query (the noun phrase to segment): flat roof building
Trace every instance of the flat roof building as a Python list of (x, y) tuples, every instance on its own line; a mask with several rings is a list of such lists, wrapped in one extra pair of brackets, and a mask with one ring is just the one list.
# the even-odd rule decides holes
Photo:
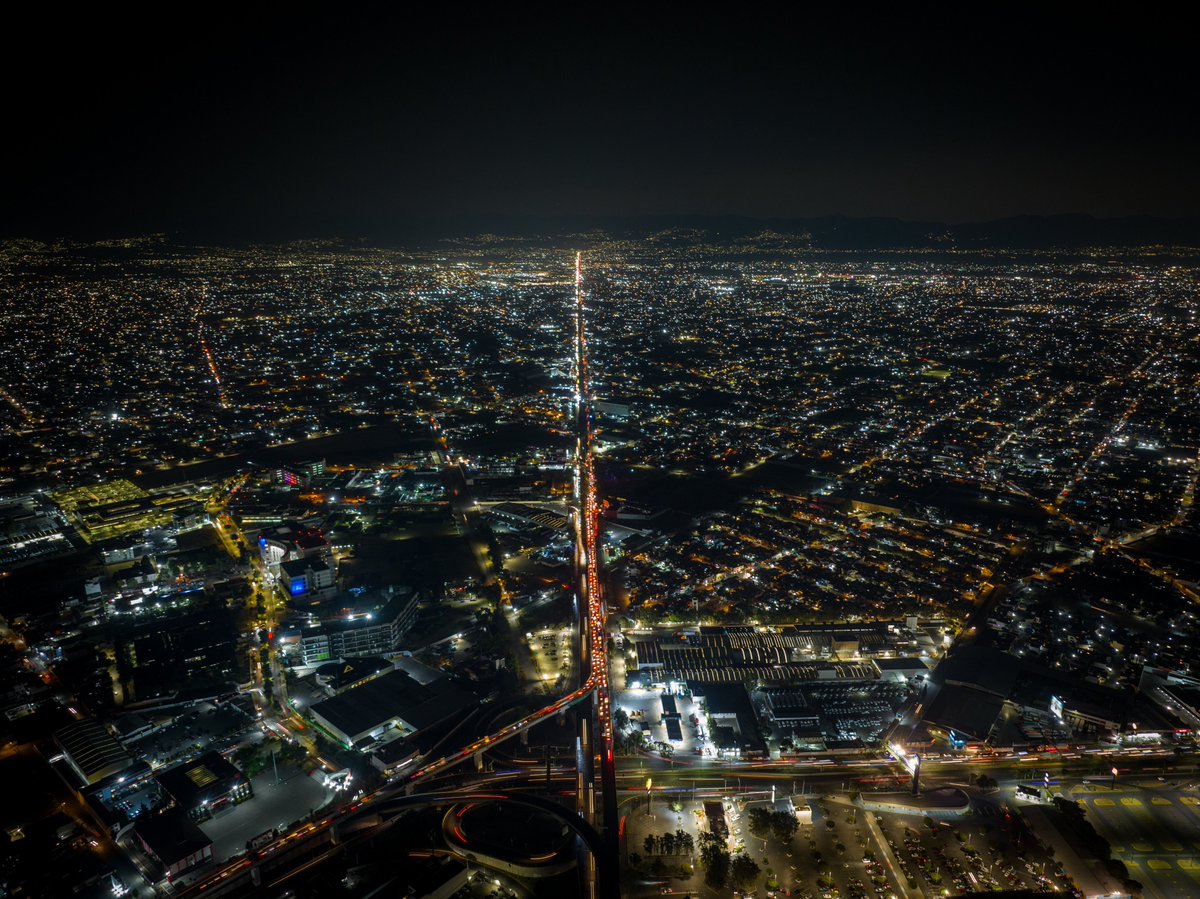
[(816, 626), (781, 626), (766, 632), (750, 627), (702, 627), (696, 630), (668, 635), (662, 634), (633, 641), (635, 660), (627, 675), (627, 681), (646, 686), (657, 684), (691, 684), (695, 682), (738, 684), (750, 679), (771, 683), (824, 679), (874, 679), (880, 675), (870, 660), (831, 661), (835, 645), (846, 647), (853, 641), (856, 653), (869, 656), (892, 648), (886, 623), (872, 623), (831, 628)]
[(222, 808), (242, 801), (252, 796), (252, 788), (246, 776), (216, 751), (209, 751), (196, 758), (158, 774), (156, 779), (160, 785), (175, 801), (177, 806), (195, 819), (208, 818)]
[(404, 739), (396, 739), (383, 744), (371, 754), (371, 764), (385, 775), (389, 776), (414, 761), (419, 755), (418, 749), (409, 741)]
[(212, 859), (212, 842), (181, 808), (172, 808), (160, 814), (139, 816), (133, 832), (144, 851), (161, 864), (169, 881), (181, 874)]
[(367, 681), (396, 669), (393, 663), (382, 658), (368, 656), (347, 659), (343, 661), (323, 664), (315, 671), (316, 681), (332, 694), (337, 694), (361, 685)]
[(904, 658), (877, 658), (873, 660), (880, 673), (881, 678), (907, 681), (928, 676), (930, 668), (927, 662), (919, 657), (908, 657)]
[(766, 753), (767, 747), (759, 729), (758, 720), (744, 684), (714, 684), (695, 684), (693, 688), (695, 697), (702, 700), (712, 725), (710, 737), (714, 746), (723, 754), (744, 757), (760, 756)]
[(319, 558), (284, 559), (279, 566), (281, 583), (285, 591), (293, 601), (315, 603), (336, 593), (336, 573), (333, 567), (323, 559)]
[(347, 747), (380, 738), (390, 730), (399, 729), (402, 736), (407, 736), (437, 724), (474, 706), (478, 700), (475, 695), (448, 678), (444, 677), (423, 685), (405, 672), (397, 670), (372, 679), (354, 688), (311, 706), (311, 715), (317, 723)]
[(1004, 700), (988, 692), (959, 684), (947, 684), (940, 689), (924, 711), (923, 720), (928, 724), (973, 740), (987, 740), (1003, 708)]
[(704, 811), (709, 831), (719, 837), (725, 837), (728, 833), (728, 825), (724, 805), (720, 800), (710, 800), (704, 802)]

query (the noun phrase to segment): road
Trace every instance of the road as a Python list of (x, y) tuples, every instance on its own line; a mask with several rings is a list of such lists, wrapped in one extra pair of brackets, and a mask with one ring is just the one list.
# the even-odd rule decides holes
[[(580, 733), (581, 761), (579, 806), (609, 843), (610, 857), (615, 857), (618, 819), (609, 676), (607, 613), (603, 587), (599, 574), (599, 515), (594, 475), (592, 416), (586, 322), (585, 292), (583, 286), (582, 254), (577, 252), (575, 263), (575, 379), (574, 420), (576, 433), (575, 482), (576, 513), (573, 517), (576, 537), (575, 563), (578, 595), (581, 673), (587, 671), (586, 683), (594, 692), (591, 716), (581, 716)], [(600, 772), (600, 815), (596, 814), (596, 769)]]

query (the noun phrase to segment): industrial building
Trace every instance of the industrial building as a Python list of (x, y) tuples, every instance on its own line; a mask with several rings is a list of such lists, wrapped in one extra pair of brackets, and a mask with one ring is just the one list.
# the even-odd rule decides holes
[(212, 860), (212, 841), (203, 833), (186, 812), (176, 807), (159, 814), (139, 817), (133, 831), (143, 850), (161, 865), (168, 881), (191, 869)]
[(56, 732), (54, 740), (63, 753), (63, 758), (80, 779), (82, 785), (93, 785), (130, 767), (133, 763), (133, 759), (101, 723), (93, 719), (74, 723)]
[(475, 695), (446, 676), (423, 685), (404, 671), (397, 670), (369, 680), (354, 688), (311, 706), (312, 719), (328, 733), (348, 747), (368, 748), (394, 731), (400, 737), (409, 736), (433, 726), (474, 706), (478, 700)]
[(874, 679), (880, 674), (867, 656), (891, 653), (894, 642), (886, 622), (839, 626), (835, 629), (818, 626), (781, 626), (768, 631), (749, 627), (702, 627), (682, 632), (633, 640), (633, 661), (626, 677), (632, 687), (636, 681), (641, 686), (707, 682), (742, 683), (749, 679), (773, 682), (826, 679)]
[(486, 518), (519, 531), (533, 531), (542, 530), (557, 531), (565, 529), (569, 521), (562, 511), (513, 502), (504, 502), (487, 509)]
[(767, 752), (767, 746), (761, 734), (756, 714), (744, 684), (713, 683), (709, 684), (698, 683), (693, 685), (693, 692), (696, 699), (705, 706), (709, 722), (709, 734), (712, 745), (723, 757), (746, 758), (763, 757)]
[(173, 798), (176, 805), (194, 819), (200, 820), (211, 816), (223, 808), (244, 801), (252, 796), (252, 790), (249, 780), (217, 751), (209, 751), (196, 758), (158, 774), (156, 779), (163, 790)]

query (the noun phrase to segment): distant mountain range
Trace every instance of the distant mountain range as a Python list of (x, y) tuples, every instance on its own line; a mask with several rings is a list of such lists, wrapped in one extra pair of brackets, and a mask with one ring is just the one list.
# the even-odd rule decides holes
[[(1174, 219), (1151, 217), (1099, 218), (1087, 215), (1019, 216), (990, 221), (955, 224), (901, 220), (897, 218), (830, 216), (799, 218), (761, 218), (727, 215), (675, 215), (614, 217), (466, 217), (435, 219), (414, 219), (341, 229), (342, 236), (357, 235), (367, 243), (424, 243), (457, 238), (472, 238), (487, 234), (506, 239), (540, 239), (559, 243), (566, 238), (585, 239), (624, 238), (647, 239), (677, 245), (696, 243), (778, 245), (782, 247), (807, 246), (817, 249), (899, 249), (1002, 248), (1031, 250), (1061, 248), (1158, 246), (1200, 248), (1200, 217)], [(308, 234), (330, 234), (328, 221), (323, 228), (313, 227)]]
[(1019, 216), (990, 221), (953, 224), (901, 220), (897, 218), (829, 216), (804, 218), (765, 218), (693, 215), (636, 217), (480, 220), (455, 222), (453, 229), (464, 235), (487, 233), (512, 237), (584, 235), (598, 231), (612, 237), (638, 237), (673, 243), (712, 242), (727, 244), (776, 241), (782, 245), (802, 245), (831, 249), (1004, 248), (1021, 249), (1156, 246), (1200, 248), (1200, 217), (1173, 219), (1141, 216), (1103, 219), (1087, 215)]
[[(365, 221), (310, 217), (286, 222), (244, 221), (235, 231), (216, 223), (187, 226), (158, 237), (170, 243), (220, 245), (283, 243), (299, 240), (375, 246), (433, 246), (444, 242), (490, 240), (500, 243), (529, 241), (559, 246), (583, 246), (610, 239), (640, 239), (672, 246), (707, 244), (787, 249), (802, 247), (818, 250), (909, 250), (996, 249), (1031, 250), (1138, 247), (1200, 248), (1200, 217), (1170, 218), (1143, 216), (1100, 218), (1088, 215), (1069, 214), (1049, 216), (1017, 216), (989, 221), (953, 224), (880, 217), (857, 218), (837, 215), (800, 218), (760, 218), (730, 215), (612, 216), (484, 216), (428, 217), (398, 216)], [(102, 245), (130, 247), (137, 239), (101, 241)]]

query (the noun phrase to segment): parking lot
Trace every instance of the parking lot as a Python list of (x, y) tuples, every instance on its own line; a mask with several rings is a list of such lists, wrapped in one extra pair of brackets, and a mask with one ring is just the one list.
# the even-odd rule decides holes
[(1118, 784), (1116, 788), (1087, 783), (1071, 790), (1069, 796), (1085, 805), (1088, 819), (1100, 835), (1109, 841), (1114, 857), (1126, 863), (1130, 877), (1144, 884), (1144, 896), (1156, 899), (1200, 894), (1200, 793), (1182, 790), (1166, 782), (1149, 784)]
[(994, 798), (975, 798), (973, 816), (937, 821), (917, 815), (871, 813), (885, 846), (884, 850), (894, 861), (899, 883), (910, 896), (938, 897), (948, 890), (953, 894), (1005, 890), (1066, 890), (1066, 884), (1047, 855), (1026, 832), (1021, 822), (1012, 816), (1006, 817), (998, 796)]
[[(809, 805), (813, 808), (812, 823), (801, 823), (793, 839), (782, 842), (772, 835), (760, 837), (751, 833), (747, 813), (756, 806), (770, 808), (768, 797), (759, 800), (723, 799), (729, 831), (728, 844), (732, 852), (745, 851), (761, 870), (753, 891), (755, 895), (810, 897), (875, 897), (916, 895), (900, 889), (873, 837), (864, 812), (841, 800), (796, 796), (791, 799), (799, 812)], [(697, 896), (715, 893), (704, 881), (704, 871), (698, 863), (690, 876), (678, 877), (678, 868), (693, 861), (687, 857), (670, 857), (655, 865), (655, 856), (646, 852), (645, 836), (682, 829), (694, 835), (699, 846), (699, 834), (706, 826), (702, 799), (692, 800), (684, 794), (677, 799), (679, 811), (672, 811), (670, 796), (656, 795), (652, 801), (652, 815), (647, 817), (644, 800), (632, 800), (623, 810), (628, 815), (627, 851), (639, 858), (632, 870), (635, 896), (665, 892)], [(732, 896), (731, 886), (717, 894)]]
[[(972, 815), (935, 821), (924, 816), (868, 811), (854, 805), (846, 796), (792, 796), (797, 811), (811, 808), (811, 823), (801, 823), (793, 839), (783, 844), (771, 835), (760, 837), (750, 833), (748, 814), (755, 806), (770, 807), (769, 792), (760, 799), (737, 797), (724, 799), (731, 852), (745, 851), (762, 870), (754, 894), (831, 899), (934, 899), (941, 896), (1001, 890), (1024, 890), (1070, 894), (1070, 884), (1060, 867), (1016, 813), (1009, 815), (1004, 794), (974, 795)], [(653, 795), (651, 817), (646, 816), (644, 799), (626, 800), (621, 810), (627, 817), (627, 852), (641, 856), (635, 868), (635, 895), (666, 892), (695, 895), (712, 894), (698, 862), (691, 876), (679, 877), (678, 865), (692, 859), (665, 858), (664, 864), (651, 868), (654, 858), (642, 845), (646, 835), (685, 829), (697, 839), (706, 826), (702, 798), (693, 799), (687, 791)], [(1199, 894), (1194, 883), (1186, 890), (1160, 894), (1166, 896)], [(1178, 811), (1194, 811), (1200, 821), (1200, 807), (1181, 804)], [(1189, 876), (1194, 873), (1176, 864), (1175, 873)]]
[(544, 686), (544, 692), (560, 688), (571, 680), (574, 664), (572, 633), (569, 628), (553, 629), (548, 628), (526, 633), (526, 639), (538, 677)]
[(832, 895), (862, 899), (869, 896), (902, 896), (906, 893), (887, 857), (882, 851), (868, 812), (854, 807), (842, 798), (814, 797), (810, 802), (813, 812), (813, 825), (803, 826), (797, 838), (799, 853), (788, 861), (795, 888), (801, 896)]
[(290, 824), (321, 808), (333, 798), (334, 792), (323, 785), (323, 772), (319, 770), (309, 777), (300, 768), (290, 767), (281, 771), (278, 785), (272, 768), (252, 780), (253, 797), (208, 820), (201, 822), (199, 827), (213, 842), (214, 861), (220, 862), (246, 849), (246, 842), (270, 829)]
[(192, 757), (212, 748), (220, 750), (252, 728), (254, 721), (246, 711), (236, 703), (226, 703), (218, 707), (209, 702), (202, 702), (178, 715), (173, 723), (129, 744), (130, 752), (144, 759), (154, 768), (164, 767)]

